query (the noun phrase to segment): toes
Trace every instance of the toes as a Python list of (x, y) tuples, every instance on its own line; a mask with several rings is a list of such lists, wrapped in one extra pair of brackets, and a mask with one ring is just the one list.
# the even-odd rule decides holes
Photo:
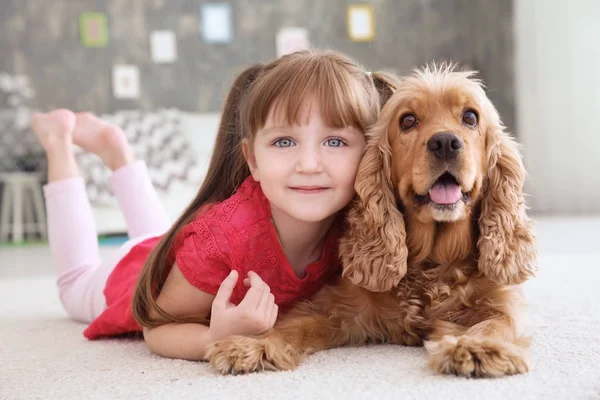
[(122, 146), (126, 144), (125, 134), (120, 127), (109, 123), (89, 113), (78, 113), (74, 133), (74, 140), (76, 144), (93, 148), (90, 150), (96, 150), (95, 148), (107, 145), (114, 146)]
[(32, 112), (30, 119), (32, 123), (35, 122), (36, 122), (40, 119), (43, 114), (38, 112), (34, 112), (33, 114)]
[(75, 125), (75, 115), (72, 111), (65, 109), (58, 109), (53, 111), (48, 114), (48, 119), (54, 122), (59, 129), (65, 130), (69, 132), (72, 131)]
[(75, 114), (77, 122), (77, 123), (81, 124), (82, 123), (88, 123), (95, 120), (102, 121), (100, 118), (96, 117), (96, 115), (90, 112), (79, 112)]
[(80, 112), (76, 113), (77, 120), (82, 119), (88, 119), (94, 117), (94, 114), (90, 112)]
[(285, 345), (281, 347), (266, 340), (259, 340), (246, 338), (242, 338), (238, 340), (227, 340), (213, 344), (207, 351), (207, 358), (214, 367), (222, 374), (242, 374), (260, 371), (269, 370), (275, 371), (282, 370), (291, 370), (295, 368), (297, 363), (296, 355), (291, 346)]
[(264, 346), (265, 358), (265, 362), (269, 367), (270, 370), (292, 370), (296, 368), (300, 358), (294, 347), (286, 343), (280, 343), (266, 342)]
[(253, 343), (242, 343), (231, 340), (225, 340), (214, 343), (207, 351), (207, 358), (213, 367), (223, 374), (238, 374), (256, 371), (259, 369), (259, 362), (262, 358), (262, 354)]
[(72, 141), (72, 134), (74, 126), (74, 115), (70, 110), (60, 109), (47, 113), (34, 113), (31, 117), (30, 123), (32, 129), (40, 143), (47, 153), (58, 151), (60, 152), (69, 151)]
[(523, 350), (509, 343), (487, 339), (479, 340), (465, 337), (457, 338), (445, 338), (437, 342), (427, 342), (425, 346), (430, 356), (430, 365), (439, 373), (452, 374), (470, 377), (495, 377), (529, 372), (528, 364)]
[(33, 129), (40, 133), (43, 131), (48, 134), (53, 134), (70, 133), (74, 127), (75, 119), (74, 114), (69, 110), (63, 109), (59, 109), (46, 113), (34, 113), (31, 117), (30, 121)]

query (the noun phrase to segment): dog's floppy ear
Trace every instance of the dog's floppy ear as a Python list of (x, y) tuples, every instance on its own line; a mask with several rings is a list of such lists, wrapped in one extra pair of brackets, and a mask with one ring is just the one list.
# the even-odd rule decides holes
[(407, 265), (407, 248), (405, 242), (405, 229), (403, 216), (397, 208), (391, 174), (392, 153), (388, 140), (387, 132), (389, 117), (382, 116), (379, 121), (368, 133), (368, 143), (358, 171), (355, 186), (357, 197), (350, 208), (347, 220), (348, 227), (340, 242), (340, 255), (343, 266), (343, 276), (356, 285), (375, 292), (388, 291), (400, 282), (406, 273)]
[(486, 114), (490, 119), (486, 132), (487, 179), (484, 180), (483, 196), (478, 224), (480, 232), (478, 243), (479, 258), (477, 268), (496, 283), (509, 285), (522, 283), (535, 274), (537, 253), (531, 222), (526, 213), (526, 207), (523, 191), (524, 182), (526, 174), (516, 142), (505, 132), (495, 109), (490, 101)]

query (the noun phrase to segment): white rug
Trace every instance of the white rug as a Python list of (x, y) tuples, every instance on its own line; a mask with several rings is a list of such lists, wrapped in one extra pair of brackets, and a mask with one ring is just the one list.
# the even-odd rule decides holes
[[(331, 350), (311, 356), (294, 372), (264, 373), (241, 376), (219, 376), (207, 364), (165, 359), (152, 355), (142, 341), (122, 340), (87, 341), (81, 334), (85, 326), (67, 319), (60, 306), (52, 276), (0, 275), (0, 399), (116, 399), (125, 398), (280, 399), (284, 398), (331, 399), (469, 399), (600, 399), (600, 219), (560, 220), (540, 220), (537, 225), (540, 249), (540, 274), (524, 286), (530, 305), (530, 330), (533, 334), (532, 370), (528, 375), (486, 380), (470, 380), (449, 376), (436, 376), (427, 366), (426, 352), (421, 348), (386, 346)], [(8, 257), (5, 249), (0, 249), (0, 270), (7, 268), (6, 261), (15, 262), (15, 257)]]

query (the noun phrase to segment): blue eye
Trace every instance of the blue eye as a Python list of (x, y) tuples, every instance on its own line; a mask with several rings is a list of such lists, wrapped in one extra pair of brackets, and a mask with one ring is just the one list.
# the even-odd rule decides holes
[(290, 147), (294, 146), (295, 144), (292, 139), (286, 138), (282, 138), (275, 141), (274, 144), (277, 147), (283, 148)]
[(329, 147), (340, 147), (345, 146), (345, 144), (342, 139), (338, 138), (329, 138), (326, 142)]

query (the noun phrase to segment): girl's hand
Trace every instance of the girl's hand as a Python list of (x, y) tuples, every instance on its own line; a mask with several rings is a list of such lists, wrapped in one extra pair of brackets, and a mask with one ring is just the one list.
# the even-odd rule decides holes
[(232, 335), (257, 335), (265, 332), (272, 328), (276, 320), (278, 312), (278, 307), (274, 302), (274, 296), (270, 292), (269, 286), (263, 282), (259, 275), (253, 272), (248, 272), (248, 277), (243, 283), (250, 287), (242, 301), (236, 306), (229, 301), (238, 278), (238, 271), (232, 271), (228, 277), (223, 281), (212, 303), (211, 319), (209, 330), (211, 338), (214, 342)]

